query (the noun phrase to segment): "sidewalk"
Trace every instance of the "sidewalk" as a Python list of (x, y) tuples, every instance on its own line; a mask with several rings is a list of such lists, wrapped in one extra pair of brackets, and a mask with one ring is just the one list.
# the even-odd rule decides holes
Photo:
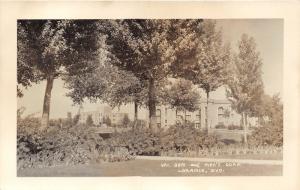
[(136, 159), (139, 160), (153, 160), (172, 161), (190, 161), (207, 162), (230, 163), (228, 162), (235, 163), (245, 164), (264, 165), (282, 165), (284, 161), (280, 160), (262, 160), (244, 159), (237, 159), (219, 158), (205, 158), (187, 157), (175, 157), (157, 156), (137, 156)]

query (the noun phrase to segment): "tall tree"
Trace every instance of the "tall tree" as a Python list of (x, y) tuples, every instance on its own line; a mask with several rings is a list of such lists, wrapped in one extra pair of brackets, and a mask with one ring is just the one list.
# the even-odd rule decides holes
[(147, 105), (149, 109), (149, 126), (154, 129), (156, 128), (156, 107), (158, 90), (157, 88), (170, 74), (170, 70), (169, 68), (176, 59), (176, 55), (182, 53), (187, 52), (193, 43), (193, 35), (198, 32), (200, 20), (152, 20), (148, 19), (134, 20), (116, 20), (111, 22), (112, 28), (108, 36), (107, 42), (111, 47), (111, 51), (118, 61), (112, 63), (122, 69), (133, 72), (138, 79), (148, 87), (147, 92)]
[(216, 22), (212, 20), (204, 20), (201, 24), (201, 31), (194, 40), (194, 44), (191, 49), (188, 57), (186, 56), (180, 57), (179, 62), (182, 66), (181, 72), (177, 73), (181, 76), (192, 81), (195, 84), (205, 91), (206, 95), (206, 107), (207, 107), (205, 112), (206, 118), (206, 129), (210, 128), (208, 127), (209, 119), (208, 115), (209, 103), (209, 96), (210, 92), (214, 91), (218, 88), (224, 84), (227, 78), (227, 71), (228, 65), (230, 61), (230, 49), (229, 44), (224, 45), (222, 39), (222, 35), (221, 30), (217, 30), (216, 26)]
[(261, 102), (262, 97), (264, 93), (264, 88), (262, 78), (262, 61), (259, 53), (256, 48), (256, 44), (254, 38), (247, 35), (243, 34), (239, 42), (238, 47), (239, 52), (235, 57), (231, 68), (232, 70), (230, 77), (228, 81), (228, 86), (227, 95), (229, 99), (232, 103), (233, 108), (242, 115), (242, 122), (244, 130), (244, 141), (247, 145), (247, 125), (246, 121), (248, 116), (257, 114), (256, 109)]
[[(42, 118), (41, 126), (41, 130), (46, 129), (49, 123), (49, 119), (51, 95), (54, 80), (62, 75), (71, 74), (79, 74), (86, 71), (88, 68), (89, 63), (95, 61), (96, 54), (95, 52), (98, 48), (98, 42), (97, 35), (91, 35), (95, 30), (96, 28), (93, 21), (83, 21), (51, 20), (18, 20), (18, 58), (17, 62), (18, 68), (17, 72), (18, 80), (18, 84), (25, 87), (25, 88), (46, 79), (46, 88), (44, 98)], [(22, 95), (21, 89), (18, 85), (18, 96)]]

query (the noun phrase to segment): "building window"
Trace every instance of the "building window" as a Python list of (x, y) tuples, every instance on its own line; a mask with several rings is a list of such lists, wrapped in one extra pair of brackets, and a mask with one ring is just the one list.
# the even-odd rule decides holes
[(224, 117), (225, 119), (224, 114), (224, 108), (223, 107), (219, 107), (218, 110), (218, 123), (220, 124), (224, 124)]
[(200, 129), (200, 123), (196, 123), (195, 126), (195, 128)]
[(185, 118), (186, 121), (191, 121), (191, 115), (186, 115)]
[(159, 109), (156, 110), (156, 115), (157, 123), (159, 123), (160, 125), (161, 121), (161, 110)]
[(196, 116), (197, 120), (198, 118), (199, 124), (201, 121), (201, 109), (199, 109), (199, 111), (197, 115)]

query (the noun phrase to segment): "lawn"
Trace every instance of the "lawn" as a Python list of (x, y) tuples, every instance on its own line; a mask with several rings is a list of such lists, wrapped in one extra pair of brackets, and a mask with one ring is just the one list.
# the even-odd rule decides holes
[(179, 161), (147, 160), (130, 160), (132, 161), (127, 161), (111, 163), (102, 163), (86, 165), (68, 166), (60, 166), (45, 168), (31, 168), (20, 170), (18, 172), (18, 177), (26, 176), (29, 177), (81, 177), (91, 177), (104, 176), (108, 177), (113, 176), (278, 176), (282, 175), (282, 165), (265, 165), (243, 164), (238, 164), (233, 162), (219, 163), (213, 162)]

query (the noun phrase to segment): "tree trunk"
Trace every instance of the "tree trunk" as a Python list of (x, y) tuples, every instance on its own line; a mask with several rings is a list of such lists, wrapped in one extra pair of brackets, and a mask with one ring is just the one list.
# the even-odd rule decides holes
[(187, 122), (186, 117), (186, 108), (184, 111), (184, 124), (186, 125)]
[(247, 134), (246, 119), (246, 115), (243, 111), (242, 116), (242, 122), (243, 120), (242, 124), (243, 122), (244, 136), (244, 144), (247, 145)]
[(207, 98), (206, 104), (205, 115), (206, 119), (205, 126), (208, 133), (209, 127), (209, 119), (208, 115), (209, 103), (209, 92), (210, 91), (206, 90), (206, 94)]
[(151, 78), (149, 80), (149, 85), (148, 98), (149, 116), (149, 126), (152, 131), (156, 131), (157, 130), (156, 119), (156, 111), (155, 88), (154, 80), (155, 79)]
[(48, 127), (49, 123), (50, 106), (51, 98), (51, 93), (53, 85), (54, 79), (54, 77), (52, 76), (48, 76), (46, 84), (46, 88), (44, 97), (43, 110), (41, 122), (41, 130), (45, 130)]
[(134, 101), (134, 121), (136, 122), (138, 119), (138, 106), (137, 101)]
[(133, 129), (135, 129), (137, 127), (138, 123), (138, 105), (136, 99), (134, 102), (134, 118)]

